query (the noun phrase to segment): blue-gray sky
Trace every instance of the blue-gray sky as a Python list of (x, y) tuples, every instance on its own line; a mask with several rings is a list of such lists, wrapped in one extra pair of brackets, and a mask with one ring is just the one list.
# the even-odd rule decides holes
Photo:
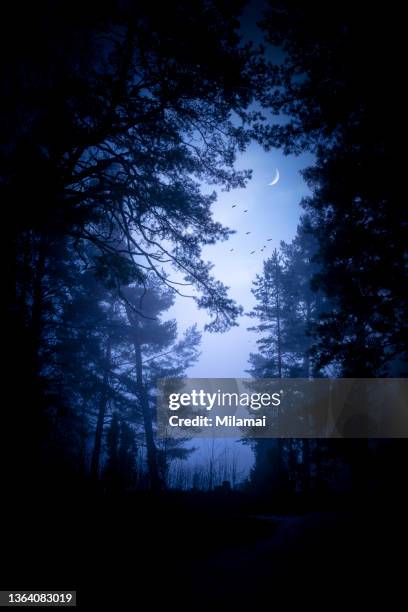
[[(309, 191), (299, 172), (313, 162), (311, 155), (293, 156), (284, 156), (281, 150), (267, 152), (254, 142), (238, 159), (236, 165), (238, 169), (252, 168), (252, 178), (245, 188), (227, 192), (218, 191), (218, 200), (213, 206), (214, 219), (237, 232), (228, 241), (207, 247), (203, 250), (203, 259), (214, 264), (213, 274), (230, 288), (229, 294), (248, 312), (255, 305), (251, 287), (257, 273), (262, 271), (264, 261), (281, 240), (289, 242), (295, 235), (301, 212), (300, 201)], [(254, 324), (253, 320), (244, 315), (238, 321), (239, 325), (222, 334), (203, 333), (200, 359), (188, 372), (188, 376), (198, 378), (236, 378), (247, 377), (248, 359), (250, 352), (256, 351), (256, 335), (246, 329)], [(215, 448), (209, 440), (194, 438), (191, 443), (196, 449), (189, 461), (190, 466), (199, 465), (204, 469), (212, 457), (216, 463), (227, 457), (235, 457), (238, 480), (245, 480), (253, 464), (254, 456), (251, 446), (238, 443), (233, 439), (217, 439)], [(175, 305), (167, 314), (176, 318), (180, 333), (196, 322), (202, 331), (205, 323), (209, 321), (208, 314), (198, 309), (192, 299), (177, 297)], [(262, 36), (256, 24), (266, 3), (262, 0), (253, 0), (246, 9), (242, 22), (242, 33), (245, 40), (262, 41)], [(278, 63), (282, 58), (281, 50), (267, 46), (265, 58)], [(280, 179), (276, 186), (268, 186), (277, 168), (280, 174)], [(284, 118), (272, 117), (273, 121), (284, 121)], [(268, 248), (260, 252), (264, 244)]]
[[(258, 145), (252, 144), (237, 161), (237, 168), (252, 168), (253, 176), (246, 188), (227, 192), (218, 191), (218, 201), (213, 205), (214, 219), (237, 231), (228, 241), (206, 247), (202, 257), (214, 264), (213, 274), (230, 288), (230, 295), (248, 311), (255, 303), (250, 289), (256, 274), (261, 272), (264, 261), (281, 240), (289, 241), (294, 237), (301, 212), (299, 202), (308, 191), (299, 171), (311, 163), (311, 156), (284, 156), (281, 151), (266, 152)], [(188, 371), (190, 377), (245, 377), (250, 351), (255, 349), (255, 334), (246, 330), (254, 322), (246, 316), (239, 318), (239, 326), (224, 334), (203, 333), (201, 349), (202, 353), (198, 363)], [(201, 330), (209, 319), (205, 312), (197, 309), (192, 299), (178, 297), (175, 305), (168, 314), (176, 318), (180, 331), (196, 322)], [(276, 186), (268, 186), (277, 167), (281, 177)], [(261, 254), (262, 245), (268, 246)]]

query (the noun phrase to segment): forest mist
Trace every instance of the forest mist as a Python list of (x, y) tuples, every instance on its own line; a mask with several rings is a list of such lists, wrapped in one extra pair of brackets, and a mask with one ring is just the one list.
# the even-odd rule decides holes
[[(3, 203), (6, 286), (6, 382), (11, 394), (2, 411), (3, 492), (7, 490), (5, 516), (15, 542), (32, 542), (22, 562), (13, 546), (6, 548), (9, 564), (4, 574), (10, 581), (19, 567), (27, 583), (34, 583), (37, 547), (47, 547), (62, 530), (73, 542), (58, 556), (72, 588), (88, 588), (87, 562), (97, 568), (107, 555), (112, 581), (132, 582), (132, 568), (114, 564), (130, 549), (149, 559), (174, 546), (164, 524), (154, 532), (164, 515), (202, 524), (202, 549), (181, 535), (179, 558), (190, 555), (204, 572), (213, 557), (224, 568), (221, 551), (257, 544), (235, 557), (244, 561), (235, 571), (244, 577), (251, 554), (267, 576), (270, 558), (264, 545), (275, 534), (300, 533), (285, 551), (275, 536), (272, 558), (301, 545), (304, 567), (315, 538), (328, 556), (326, 530), (346, 549), (345, 535), (361, 533), (352, 513), (389, 505), (402, 513), (406, 484), (406, 440), (353, 440), (257, 439), (227, 444), (157, 438), (155, 407), (158, 379), (186, 377), (199, 358), (203, 333), (222, 334), (241, 324), (244, 308), (233, 299), (202, 250), (233, 238), (233, 230), (214, 220), (212, 212), (219, 189), (232, 194), (250, 184), (251, 168), (237, 170), (237, 160), (251, 145), (313, 160), (301, 173), (310, 193), (299, 202), (302, 211), (294, 240), (280, 241), (262, 257), (262, 269), (251, 282), (254, 306), (248, 314), (257, 347), (248, 352), (248, 378), (407, 377), (407, 213), (395, 188), (401, 115), (396, 108), (401, 35), (390, 12), (343, 3), (252, 2), (249, 7), (259, 25), (245, 29), (246, 2), (222, 0), (159, 3), (130, 0), (114, 0), (98, 3), (58, 0), (8, 5), (2, 24), (1, 198)], [(205, 327), (194, 324), (181, 332), (169, 312), (178, 299), (190, 300), (209, 317)], [(61, 584), (61, 577), (49, 559), (37, 569), (43, 583)], [(211, 592), (231, 603), (237, 595), (214, 581)], [(201, 587), (186, 569), (193, 598)], [(140, 576), (150, 575), (151, 563), (146, 561)], [(288, 557), (280, 570), (287, 577)], [(312, 518), (293, 518), (314, 511)]]

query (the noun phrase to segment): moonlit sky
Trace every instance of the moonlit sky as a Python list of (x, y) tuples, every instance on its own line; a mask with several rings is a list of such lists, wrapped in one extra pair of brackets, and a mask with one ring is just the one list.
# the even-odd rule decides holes
[[(295, 235), (301, 212), (300, 201), (309, 191), (299, 171), (313, 162), (311, 155), (285, 156), (279, 151), (266, 152), (258, 145), (252, 144), (237, 161), (237, 168), (252, 168), (253, 174), (246, 188), (227, 192), (219, 191), (217, 200), (213, 206), (214, 219), (237, 231), (228, 241), (204, 248), (203, 258), (214, 263), (213, 275), (230, 287), (229, 294), (248, 312), (255, 303), (251, 288), (255, 275), (262, 271), (263, 262), (282, 241), (291, 241)], [(193, 378), (244, 378), (249, 376), (245, 371), (248, 367), (249, 352), (256, 351), (256, 334), (247, 330), (255, 321), (244, 315), (237, 320), (240, 325), (225, 333), (203, 333), (200, 358), (196, 364), (188, 370), (187, 375)], [(221, 461), (224, 456), (232, 457), (235, 453), (240, 482), (246, 479), (255, 460), (251, 446), (241, 444), (238, 439), (219, 439), (215, 441), (215, 461)], [(175, 304), (166, 314), (177, 319), (179, 333), (196, 322), (201, 331), (210, 319), (204, 311), (198, 309), (192, 299), (177, 297)], [(194, 437), (188, 445), (196, 449), (188, 461), (191, 466), (197, 465), (206, 466), (214, 450), (210, 440)], [(275, 186), (268, 185), (275, 173), (277, 167), (281, 178)], [(260, 250), (265, 243), (267, 247), (262, 254)], [(248, 236), (244, 233), (248, 231), (252, 233)]]
[[(302, 197), (308, 193), (308, 189), (299, 171), (309, 165), (312, 160), (310, 154), (297, 157), (283, 155), (281, 151), (266, 152), (258, 145), (252, 144), (237, 161), (237, 168), (249, 168), (253, 170), (253, 175), (246, 188), (226, 192), (218, 191), (218, 201), (213, 205), (214, 219), (237, 232), (228, 241), (205, 247), (203, 251), (203, 259), (214, 263), (213, 274), (230, 288), (229, 295), (248, 312), (255, 303), (251, 288), (255, 276), (262, 271), (263, 262), (282, 241), (291, 241), (294, 237), (301, 212), (299, 204)], [(249, 353), (256, 350), (256, 334), (247, 330), (255, 321), (244, 315), (238, 319), (239, 326), (225, 333), (203, 333), (200, 359), (188, 372), (189, 377), (215, 378), (234, 377), (249, 377), (246, 373)], [(203, 310), (199, 310), (192, 299), (177, 297), (176, 303), (167, 314), (177, 319), (180, 333), (196, 322), (201, 331), (210, 318)], [(281, 178), (275, 186), (268, 185), (275, 173), (277, 167)], [(262, 245), (268, 246), (261, 254)], [(245, 235), (248, 230), (251, 234)]]
[[(212, 208), (214, 219), (237, 232), (227, 241), (205, 247), (202, 254), (205, 261), (210, 261), (214, 265), (213, 275), (229, 287), (229, 295), (248, 312), (253, 308), (255, 301), (251, 291), (252, 283), (257, 273), (262, 273), (263, 263), (282, 240), (289, 242), (294, 238), (301, 213), (300, 201), (309, 191), (299, 171), (312, 164), (314, 158), (309, 154), (298, 156), (284, 156), (281, 150), (266, 151), (254, 142), (238, 157), (236, 165), (237, 169), (252, 169), (252, 178), (245, 188), (226, 192), (217, 189), (218, 197)], [(187, 371), (187, 376), (197, 378), (244, 378), (250, 376), (246, 373), (250, 352), (256, 352), (256, 334), (247, 330), (256, 322), (244, 314), (238, 320), (238, 326), (225, 333), (213, 333), (203, 332), (200, 357), (196, 364)], [(223, 456), (236, 457), (239, 480), (243, 481), (248, 475), (253, 464), (254, 456), (251, 446), (241, 444), (238, 439), (217, 439), (214, 447), (209, 440), (194, 437), (188, 445), (195, 449), (188, 464), (206, 466), (212, 454), (216, 462), (221, 461)], [(192, 299), (177, 297), (174, 306), (165, 314), (177, 320), (179, 333), (195, 323), (201, 331), (210, 319), (206, 312), (198, 309)], [(256, 24), (265, 8), (265, 0), (252, 0), (242, 16), (241, 31), (244, 41), (265, 42)], [(266, 46), (266, 58), (273, 62), (280, 62), (283, 58), (281, 50)], [(268, 186), (278, 168), (280, 176), (279, 182), (273, 186)], [(202, 185), (203, 192), (211, 192), (212, 188)], [(273, 117), (273, 121), (284, 122), (284, 118)], [(268, 247), (261, 253), (264, 244)]]
[[(229, 295), (248, 312), (256, 304), (250, 289), (256, 274), (262, 272), (263, 263), (282, 240), (291, 241), (295, 235), (301, 212), (300, 201), (309, 191), (299, 171), (312, 164), (314, 158), (309, 154), (298, 156), (286, 156), (278, 149), (267, 152), (259, 145), (253, 143), (238, 157), (236, 165), (237, 169), (252, 169), (252, 178), (244, 189), (238, 189), (228, 192), (217, 190), (218, 198), (212, 207), (214, 220), (236, 231), (228, 241), (205, 247), (203, 251), (203, 259), (214, 264), (213, 275), (230, 288)], [(205, 378), (246, 377), (249, 353), (256, 350), (256, 334), (247, 330), (255, 321), (244, 315), (238, 319), (238, 325), (225, 334), (203, 333), (200, 359), (188, 372), (189, 377)], [(281, 63), (283, 56), (281, 50), (266, 44), (262, 33), (257, 25), (266, 7), (266, 0), (252, 0), (246, 7), (241, 19), (241, 33), (243, 42), (264, 43), (265, 58), (274, 63)], [(177, 297), (175, 305), (166, 315), (177, 318), (179, 333), (196, 322), (201, 331), (210, 319), (204, 311), (198, 309), (192, 299)], [(277, 168), (280, 174), (280, 181), (274, 186), (268, 186), (275, 174)], [(269, 116), (272, 122), (284, 123), (286, 118)], [(203, 192), (213, 192), (213, 187), (202, 185)], [(261, 254), (262, 245), (268, 246)]]

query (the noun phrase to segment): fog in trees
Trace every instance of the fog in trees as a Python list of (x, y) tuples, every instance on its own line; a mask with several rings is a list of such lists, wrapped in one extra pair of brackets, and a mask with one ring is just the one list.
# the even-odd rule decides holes
[[(322, 561), (328, 555), (326, 527), (341, 550), (371, 515), (378, 526), (386, 511), (402, 512), (406, 485), (405, 440), (333, 440), (301, 439), (202, 440), (197, 437), (161, 438), (157, 435), (156, 406), (159, 379), (196, 376), (208, 334), (240, 333), (227, 350), (240, 352), (255, 337), (255, 350), (244, 350), (249, 379), (407, 377), (407, 213), (394, 185), (403, 112), (398, 109), (402, 34), (396, 31), (393, 12), (341, 3), (314, 4), (212, 0), (158, 4), (130, 0), (94, 3), (62, 0), (8, 5), (2, 26), (2, 86), (0, 187), (2, 200), (5, 285), (5, 379), (9, 395), (2, 416), (4, 485), (8, 513), (4, 525), (19, 522), (18, 542), (32, 542), (23, 560), (11, 546), (8, 578), (18, 565), (26, 578), (36, 567), (35, 549), (50, 547), (63, 528), (68, 551), (61, 563), (78, 583), (86, 581), (88, 564), (121, 583), (134, 581), (133, 567), (124, 562), (125, 552), (140, 556), (140, 583), (147, 583), (160, 555), (164, 565), (184, 565), (190, 592), (199, 593), (193, 566), (209, 576), (209, 566), (218, 568), (213, 587), (221, 599), (242, 602), (218, 577), (236, 575), (243, 586), (252, 562), (260, 577), (259, 593), (266, 594), (270, 576), (288, 575), (300, 568), (311, 581), (308, 561), (316, 537)], [(303, 198), (289, 184), (287, 197), (300, 207), (296, 231), (286, 240), (274, 233), (273, 215), (291, 216), (287, 210), (275, 211), (273, 194), (281, 175), (269, 183), (270, 202), (259, 218), (240, 202), (257, 176), (250, 164), (260, 156), (269, 161), (277, 151), (291, 160), (306, 154)], [(220, 281), (211, 248), (225, 243), (231, 282)], [(252, 224), (274, 238), (252, 248)], [(246, 232), (236, 232), (231, 211), (248, 217)], [(46, 567), (51, 583), (60, 585), (57, 568), (49, 559)], [(256, 259), (258, 272), (249, 278), (250, 262)], [(228, 211), (216, 207), (228, 194)], [(291, 553), (301, 561), (289, 571)], [(234, 259), (240, 248), (247, 260)], [(195, 536), (201, 533), (200, 554)]]

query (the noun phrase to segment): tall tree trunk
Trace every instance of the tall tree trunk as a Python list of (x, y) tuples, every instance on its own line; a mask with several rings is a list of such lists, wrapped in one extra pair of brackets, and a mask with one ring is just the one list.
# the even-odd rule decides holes
[(112, 341), (110, 335), (107, 340), (107, 344), (105, 354), (105, 362), (100, 400), (99, 405), (93, 452), (91, 462), (91, 475), (97, 480), (99, 476), (100, 458), (102, 444), (103, 430), (109, 395), (109, 379), (111, 360)]
[(19, 305), (19, 312), (22, 323), (27, 325), (28, 315), (27, 310), (29, 289), (32, 271), (30, 266), (32, 246), (30, 233), (27, 232), (21, 236), (20, 248), (22, 255), (19, 269), (17, 266), (18, 276), (16, 279), (16, 301), (15, 303)]
[[(311, 340), (310, 335), (306, 342), (304, 360), (304, 367), (306, 374), (306, 378), (311, 378), (312, 374), (311, 367), (310, 353), (311, 345)], [(310, 328), (312, 318), (311, 315), (311, 304), (309, 298), (307, 298), (306, 307), (306, 316), (305, 329), (308, 331)]]
[(33, 283), (32, 298), (31, 321), (31, 338), (35, 371), (38, 372), (40, 367), (39, 360), (43, 322), (43, 293), (44, 289), (43, 284), (44, 280), (46, 256), (46, 239), (42, 236), (39, 241), (36, 268)]
[(150, 410), (148, 394), (146, 387), (143, 381), (143, 369), (141, 347), (140, 341), (138, 335), (138, 320), (134, 321), (135, 336), (134, 345), (136, 368), (136, 384), (142, 409), (146, 442), (148, 471), (149, 471), (151, 489), (156, 491), (162, 489), (162, 482), (159, 474), (157, 456), (157, 450), (154, 438), (153, 431), (152, 415)]
[(324, 440), (320, 439), (314, 439), (314, 456), (315, 470), (314, 487), (319, 493), (323, 488), (323, 474), (322, 463), (323, 455), (322, 451), (324, 442)]
[(277, 331), (277, 345), (278, 367), (278, 377), (281, 378), (282, 376), (282, 349), (281, 332), (280, 301), (280, 283), (279, 264), (278, 259), (276, 259), (275, 266), (275, 272), (276, 294), (276, 309)]
[(310, 488), (311, 465), (310, 458), (310, 441), (308, 438), (304, 438), (302, 442), (302, 487), (304, 492), (308, 492)]
[(82, 407), (80, 423), (80, 451), (79, 455), (78, 468), (81, 475), (86, 474), (87, 469), (86, 462), (87, 440), (88, 434), (87, 430), (86, 409), (85, 402)]
[[(280, 311), (281, 305), (281, 296), (280, 294), (281, 288), (280, 269), (277, 249), (274, 253), (275, 259), (275, 297), (276, 319), (276, 333), (277, 355), (278, 378), (282, 378), (282, 349), (281, 326), (281, 315)], [(284, 466), (284, 440), (280, 437), (277, 440), (277, 467), (278, 489), (282, 491), (286, 483), (283, 482), (285, 473)], [(279, 436), (280, 436), (281, 426), (281, 408), (278, 406), (278, 426)]]

